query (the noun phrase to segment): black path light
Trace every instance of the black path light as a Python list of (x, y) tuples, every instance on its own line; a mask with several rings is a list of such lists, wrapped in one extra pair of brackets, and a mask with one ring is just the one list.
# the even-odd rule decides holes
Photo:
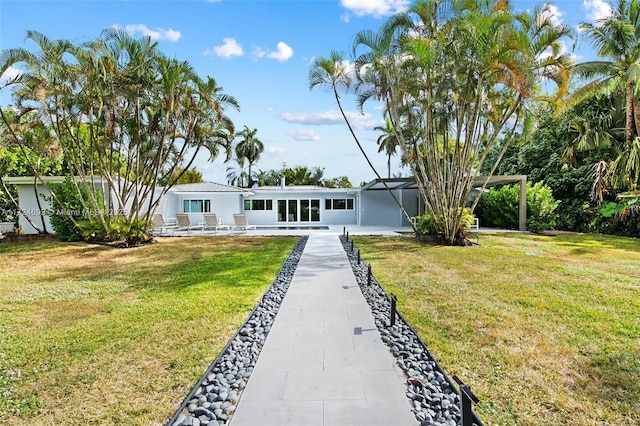
[(461, 414), (462, 426), (472, 426), (474, 423), (474, 415), (472, 409), (472, 403), (478, 403), (479, 399), (475, 396), (471, 390), (470, 386), (463, 383), (461, 379), (454, 375), (453, 377), (454, 381), (458, 384), (460, 388), (462, 412)]
[(397, 298), (392, 292), (389, 297), (391, 305), (390, 316), (390, 327), (394, 327), (396, 320), (396, 306)]

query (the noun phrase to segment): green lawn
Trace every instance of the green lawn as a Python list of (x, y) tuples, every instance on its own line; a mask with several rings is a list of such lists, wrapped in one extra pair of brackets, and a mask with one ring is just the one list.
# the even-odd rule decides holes
[(213, 237), (167, 238), (157, 244), (131, 249), (117, 249), (81, 243), (38, 242), (0, 245), (0, 424), (23, 425), (121, 424), (136, 425), (164, 424), (247, 316), (273, 280), (298, 239), (293, 237), (269, 238)]
[(448, 374), (458, 376), (470, 385), (482, 402), (475, 409), (486, 425), (640, 425), (640, 240), (594, 235), (565, 234), (553, 237), (513, 234), (481, 235), (477, 247), (446, 247), (421, 244), (407, 238), (382, 238), (354, 237), (355, 244), (387, 292), (398, 296), (398, 309), (412, 325)]

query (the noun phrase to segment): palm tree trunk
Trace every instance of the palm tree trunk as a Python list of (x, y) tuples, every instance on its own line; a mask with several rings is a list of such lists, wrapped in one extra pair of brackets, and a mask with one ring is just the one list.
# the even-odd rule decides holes
[(631, 148), (631, 144), (633, 139), (634, 113), (633, 109), (634, 103), (634, 86), (632, 82), (628, 82), (626, 86), (626, 127), (625, 136), (626, 148), (628, 152)]

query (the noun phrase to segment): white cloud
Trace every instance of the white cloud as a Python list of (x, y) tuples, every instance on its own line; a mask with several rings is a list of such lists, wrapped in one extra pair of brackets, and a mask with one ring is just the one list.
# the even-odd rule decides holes
[(266, 56), (268, 54), (264, 50), (259, 47), (255, 46), (257, 47), (254, 47), (252, 55), (255, 59), (260, 59)]
[(390, 15), (404, 10), (409, 6), (410, 2), (409, 0), (341, 0), (342, 6), (358, 16), (372, 15), (376, 17), (380, 17)]
[(609, 3), (602, 0), (584, 0), (582, 4), (582, 8), (586, 10), (588, 19), (594, 21), (605, 18), (611, 15), (612, 13), (611, 5)]
[[(344, 125), (345, 123), (340, 111), (333, 110), (314, 113), (281, 113), (280, 118), (287, 122), (292, 123), (311, 125)], [(384, 124), (382, 120), (373, 119), (370, 114), (346, 111), (345, 114), (353, 127), (360, 130), (370, 130), (377, 126)]]
[(268, 53), (267, 56), (268, 58), (275, 59), (281, 62), (287, 61), (289, 59), (293, 56), (293, 49), (284, 42), (279, 42), (277, 45), (277, 51)]
[(343, 22), (348, 23), (350, 22), (351, 15), (347, 12), (345, 13), (343, 13), (340, 18)]
[(204, 53), (205, 56), (217, 56), (229, 59), (234, 56), (243, 56), (244, 52), (240, 44), (233, 38), (223, 38), (223, 45), (216, 46), (212, 49), (206, 49)]
[(143, 24), (132, 24), (125, 27), (126, 32), (133, 35), (133, 34), (140, 33), (145, 36), (149, 36), (152, 40), (164, 40), (174, 42), (179, 40), (182, 36), (181, 32), (170, 29), (166, 30), (161, 28), (156, 28), (154, 31)]
[(310, 129), (301, 129), (297, 130), (287, 131), (286, 134), (296, 141), (319, 141), (320, 137), (314, 130)]
[(276, 51), (267, 51), (260, 47), (256, 45), (253, 49), (252, 56), (256, 59), (260, 59), (265, 58), (275, 59), (281, 62), (287, 61), (289, 59), (293, 56), (293, 49), (284, 42), (278, 42)]
[(10, 67), (6, 69), (4, 73), (0, 76), (0, 87), (2, 87), (8, 83), (8, 82), (21, 75), (22, 71), (14, 66), (10, 66)]
[(282, 154), (286, 153), (286, 150), (284, 148), (278, 147), (266, 147), (265, 150), (268, 153)]
[(544, 13), (549, 17), (549, 18), (553, 24), (554, 25), (561, 25), (562, 23), (562, 16), (564, 15), (557, 6), (550, 4), (548, 4), (548, 11)]

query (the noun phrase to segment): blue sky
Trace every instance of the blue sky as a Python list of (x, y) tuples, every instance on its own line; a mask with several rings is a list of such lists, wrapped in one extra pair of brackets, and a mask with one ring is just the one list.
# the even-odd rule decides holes
[[(228, 111), (239, 131), (245, 125), (258, 129), (257, 136), (265, 144), (265, 150), (256, 166), (260, 170), (280, 169), (285, 162), (287, 166), (321, 167), (325, 169), (325, 177), (347, 176), (356, 186), (375, 177), (358, 150), (339, 113), (332, 94), (324, 89), (309, 90), (307, 77), (311, 62), (317, 56), (328, 56), (331, 50), (343, 51), (348, 58), (354, 34), (364, 29), (377, 30), (387, 17), (408, 5), (406, 0), (225, 0), (215, 1), (195, 0), (177, 1), (161, 0), (97, 1), (92, 0), (58, 1), (0, 0), (0, 49), (22, 47), (33, 50), (36, 46), (23, 40), (26, 30), (37, 30), (52, 39), (62, 38), (80, 42), (96, 38), (105, 27), (120, 26), (136, 36), (150, 35), (166, 55), (190, 62), (201, 76), (212, 75), (225, 92), (239, 99), (241, 112)], [(383, 123), (379, 105), (370, 104), (362, 114), (357, 110), (354, 96), (344, 95), (342, 100), (360, 139), (381, 175), (386, 176), (386, 156), (377, 152), (376, 138), (380, 135), (372, 129)], [(574, 27), (583, 21), (593, 21), (608, 11), (607, 3), (600, 0), (563, 0), (552, 2), (556, 19)], [(226, 183), (226, 167), (236, 167), (235, 161), (224, 164), (220, 158), (211, 163), (204, 156), (196, 162), (206, 181)], [(578, 60), (589, 55), (587, 42), (580, 40), (576, 53)], [(532, 8), (535, 3), (515, 0), (513, 6), (520, 9)], [(392, 174), (408, 172), (398, 167), (398, 157), (393, 157)], [(6, 89), (0, 95), (1, 105), (8, 105), (10, 98)]]

